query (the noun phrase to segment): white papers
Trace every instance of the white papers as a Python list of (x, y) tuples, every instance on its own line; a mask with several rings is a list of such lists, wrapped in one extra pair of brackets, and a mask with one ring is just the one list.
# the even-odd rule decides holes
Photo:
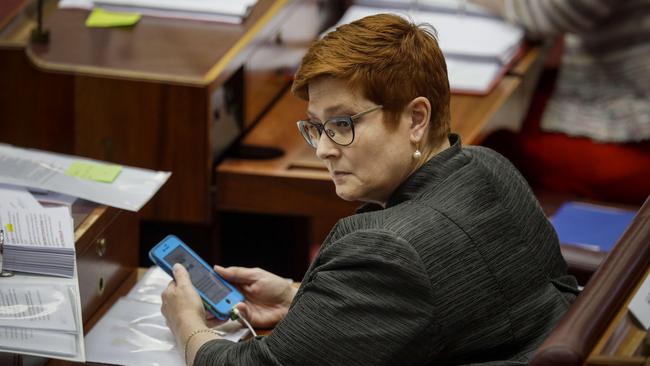
[(0, 184), (0, 209), (38, 209), (43, 207), (38, 202), (26, 189), (22, 187)]
[(94, 0), (94, 3), (118, 5), (123, 6), (143, 8), (149, 8), (165, 10), (176, 10), (192, 12), (218, 14), (243, 17), (249, 11), (249, 7), (257, 2), (254, 0), (230, 0), (226, 1), (204, 0), (185, 0), (181, 1), (173, 0)]
[(73, 277), (75, 257), (73, 222), (67, 207), (57, 207), (25, 210), (0, 209), (0, 227), (4, 232), (4, 250), (2, 254), (2, 269), (9, 270), (68, 277)]
[[(392, 13), (400, 15), (417, 24), (422, 23), (429, 23), (436, 29), (438, 42), (448, 64), (448, 71), (451, 90), (457, 92), (486, 93), (494, 83), (503, 69), (515, 56), (523, 40), (524, 33), (522, 29), (499, 19), (486, 16), (475, 16), (447, 11), (434, 11), (414, 10), (414, 7), (398, 8), (386, 8), (352, 5), (345, 13), (338, 25), (348, 23), (370, 15), (382, 13)], [(407, 1), (385, 1), (389, 3), (403, 3), (408, 6)], [(374, 3), (370, 1), (361, 1), (365, 4)]]
[(91, 10), (93, 7), (93, 1), (91, 0), (60, 0), (58, 4), (59, 9), (60, 8), (75, 8), (80, 9)]
[(405, 9), (376, 8), (353, 5), (346, 12), (339, 24), (348, 23), (370, 15), (381, 13), (396, 13), (402, 15), (416, 23), (429, 23), (437, 30), (439, 45), (445, 56), (466, 56), (502, 60), (512, 54), (513, 47), (517, 48), (523, 37), (523, 30), (500, 20), (481, 17), (460, 16), (455, 14), (420, 11), (409, 11)]
[(63, 8), (68, 7), (73, 7), (89, 9), (93, 7), (93, 5), (107, 10), (136, 12), (150, 16), (230, 23), (237, 24), (241, 23), (258, 0), (229, 0), (225, 1), (203, 0), (185, 0), (181, 1), (173, 0), (61, 0), (58, 6)]
[(502, 70), (502, 66), (497, 62), (490, 62), (462, 59), (461, 58), (447, 57), (446, 59), (447, 69), (450, 87), (453, 91), (469, 91), (484, 92), (488, 91), (496, 80)]
[[(182, 350), (178, 349), (173, 335), (168, 327), (160, 311), (161, 294), (172, 278), (158, 267), (151, 267), (143, 277), (129, 293), (127, 297), (121, 298), (90, 331), (86, 337), (87, 360), (90, 362), (105, 363), (120, 365), (148, 365), (152, 366), (163, 365), (184, 365)], [(238, 322), (229, 321), (214, 328), (222, 334), (222, 338), (236, 343), (250, 332)]]
[(19, 287), (7, 286), (0, 282), (0, 327), (7, 327), (49, 330), (57, 330), (69, 333), (77, 332), (77, 328), (70, 299), (69, 288), (59, 285), (37, 285), (27, 284)]
[(632, 299), (629, 305), (629, 310), (636, 318), (646, 330), (650, 330), (650, 276), (646, 276), (645, 280), (636, 293)]
[(43, 189), (75, 196), (99, 203), (132, 211), (138, 211), (157, 191), (166, 181), (171, 173), (128, 167), (124, 167), (113, 183), (105, 183), (69, 176), (64, 173), (69, 166), (74, 162), (82, 161), (92, 163), (102, 163), (95, 160), (72, 156), (45, 152), (37, 150), (19, 148), (4, 144), (0, 144), (0, 183), (4, 183)]
[[(16, 293), (25, 295), (31, 293), (32, 299), (40, 293), (42, 303), (49, 304), (45, 311), (37, 306), (32, 309), (41, 315), (34, 320), (28, 321), (16, 322), (13, 327), (0, 325), (0, 352), (9, 352), (55, 358), (79, 362), (85, 362), (85, 351), (83, 339), (83, 328), (81, 324), (81, 308), (76, 270), (72, 279), (40, 276), (20, 275), (0, 279), (0, 289), (3, 294), (11, 293), (12, 289)], [(0, 307), (0, 313), (5, 314), (3, 322), (11, 322), (7, 315), (17, 308), (10, 304), (8, 308)], [(58, 304), (57, 310), (51, 312), (46, 316), (42, 314), (54, 308), (53, 304)], [(15, 304), (24, 303), (28, 301), (15, 300)], [(73, 323), (71, 323), (69, 308), (71, 310)]]
[(356, 0), (355, 3), (359, 5), (378, 7), (395, 8), (424, 11), (432, 11), (454, 13), (461, 15), (470, 15), (496, 18), (498, 17), (489, 12), (484, 8), (465, 0)]
[(8, 351), (31, 354), (30, 351), (36, 351), (46, 353), (42, 355), (49, 356), (74, 356), (77, 351), (75, 334), (60, 333), (19, 328), (0, 328), (0, 346), (3, 351)]
[(5, 231), (5, 246), (26, 246), (33, 247), (37, 250), (44, 248), (59, 248), (63, 249), (74, 250), (74, 243), (72, 225), (72, 219), (66, 207), (57, 207), (53, 208), (44, 208), (29, 210), (0, 210), (0, 224)]

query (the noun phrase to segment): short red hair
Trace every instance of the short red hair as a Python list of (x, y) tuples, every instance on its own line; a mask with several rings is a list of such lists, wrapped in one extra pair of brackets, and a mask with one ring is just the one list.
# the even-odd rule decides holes
[(391, 14), (379, 14), (367, 17), (339, 27), (313, 43), (304, 57), (294, 78), (292, 92), (304, 100), (309, 100), (308, 89), (309, 83), (320, 77), (331, 77), (349, 81), (350, 86), (360, 91), (364, 97), (373, 102), (382, 105), (388, 121), (396, 122), (406, 105), (416, 97), (426, 97), (432, 106), (428, 140), (435, 146), (445, 139), (450, 129), (450, 91), (445, 60), (436, 40), (435, 31), (430, 25), (416, 25), (399, 16)]

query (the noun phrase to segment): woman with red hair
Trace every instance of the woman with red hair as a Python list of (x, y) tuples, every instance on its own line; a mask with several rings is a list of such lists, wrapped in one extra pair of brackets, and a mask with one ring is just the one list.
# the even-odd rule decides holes
[(237, 343), (225, 341), (207, 327), (203, 307), (185, 268), (175, 265), (174, 280), (163, 293), (162, 311), (190, 365), (414, 365), (445, 364), (524, 365), (569, 306), (577, 292), (575, 279), (567, 274), (557, 237), (523, 178), (501, 155), (483, 147), (463, 147), (458, 136), (449, 132), (449, 86), (445, 62), (431, 28), (415, 25), (396, 15), (378, 14), (342, 26), (311, 45), (295, 77), (292, 92), (309, 101), (306, 119), (297, 122), (298, 130), (330, 171), (337, 195), (344, 199), (365, 202), (355, 215), (341, 219), (332, 229), (297, 290), (285, 280), (260, 269), (214, 267), (219, 274), (238, 287), (247, 299), (235, 308), (256, 327), (274, 327), (272, 334)]

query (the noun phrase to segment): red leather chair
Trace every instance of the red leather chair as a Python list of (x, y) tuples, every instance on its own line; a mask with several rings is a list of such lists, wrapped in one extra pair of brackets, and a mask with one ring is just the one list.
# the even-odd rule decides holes
[(607, 326), (636, 284), (646, 272), (650, 265), (650, 198), (648, 198), (637, 214), (632, 223), (606, 258), (562, 319), (541, 346), (530, 362), (529, 366), (577, 366), (582, 365)]

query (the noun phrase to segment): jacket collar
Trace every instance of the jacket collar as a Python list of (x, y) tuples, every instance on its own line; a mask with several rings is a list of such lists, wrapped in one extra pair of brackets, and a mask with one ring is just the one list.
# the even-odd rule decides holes
[[(465, 156), (462, 152), (462, 146), (460, 136), (456, 134), (449, 134), (450, 147), (446, 149), (434, 156), (404, 181), (389, 198), (386, 208), (394, 206), (414, 198), (423, 192), (432, 190), (441, 182), (451, 174), (467, 163)], [(381, 206), (374, 204), (365, 204), (358, 208), (357, 213), (373, 211), (381, 209)]]

